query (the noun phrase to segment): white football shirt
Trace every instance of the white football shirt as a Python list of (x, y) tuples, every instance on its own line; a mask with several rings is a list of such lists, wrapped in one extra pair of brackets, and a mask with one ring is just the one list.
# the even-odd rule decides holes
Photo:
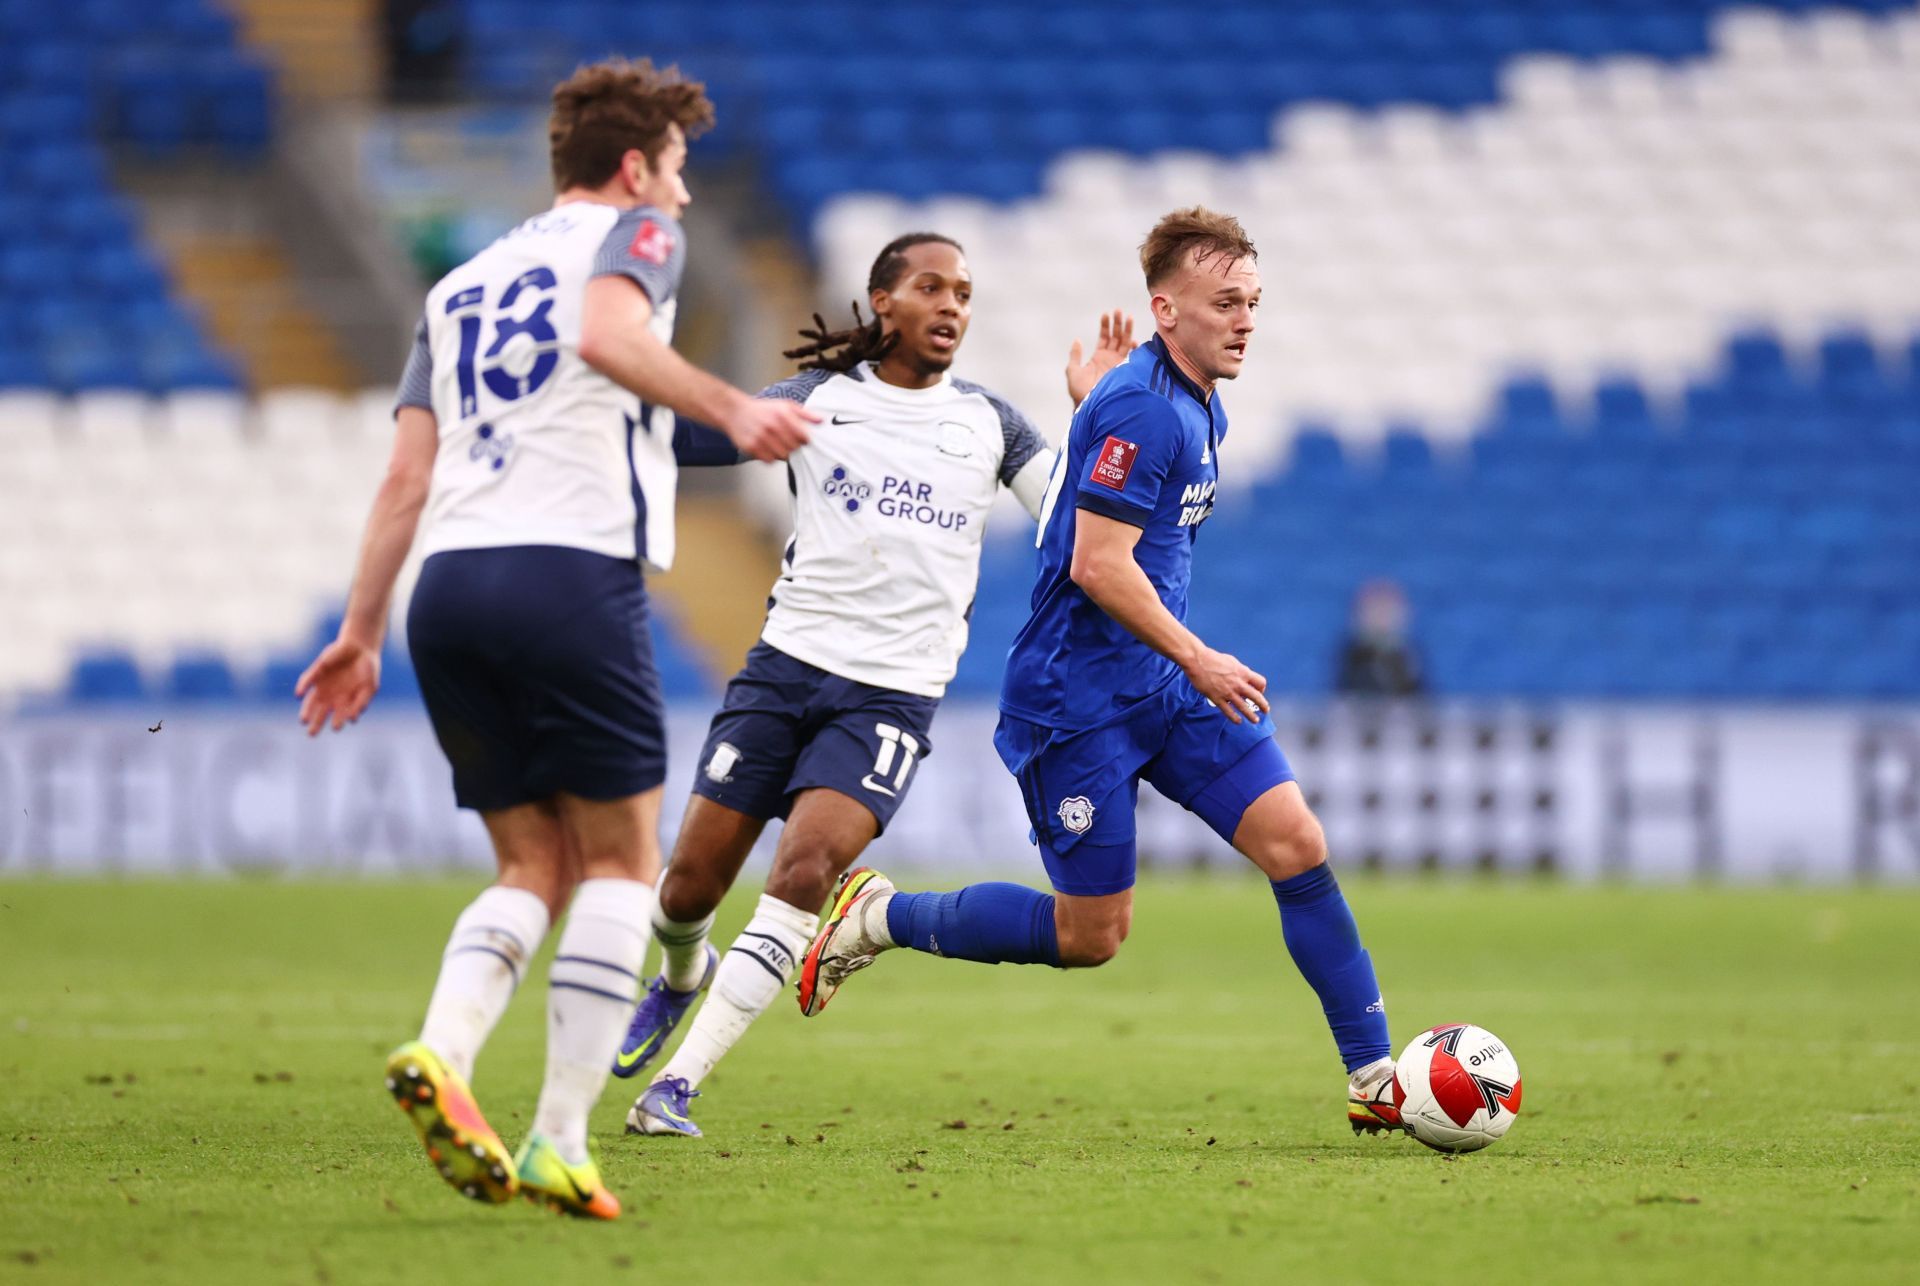
[(761, 637), (772, 647), (831, 673), (874, 686), (935, 698), (942, 696), (965, 646), (986, 520), (1000, 485), (1014, 486), (1032, 513), (1052, 457), (1046, 442), (1018, 410), (974, 383), (945, 377), (931, 389), (906, 389), (882, 382), (868, 362), (843, 375), (808, 370), (760, 393), (802, 403), (821, 417), (807, 444), (787, 461), (795, 524)]
[(560, 545), (669, 568), (674, 554), (673, 509), (677, 478), (672, 411), (650, 406), (585, 363), (578, 353), (585, 288), (591, 277), (628, 275), (646, 291), (653, 305), (652, 331), (670, 343), (686, 249), (678, 221), (658, 210), (573, 201), (532, 217), (504, 235), (432, 287), (403, 379), (398, 404), (430, 408), (438, 421), (439, 445), (422, 537), (422, 552), (524, 545)]

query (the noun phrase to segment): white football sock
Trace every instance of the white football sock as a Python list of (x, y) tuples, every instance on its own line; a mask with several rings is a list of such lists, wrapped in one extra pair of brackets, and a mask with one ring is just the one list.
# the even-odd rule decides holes
[(888, 918), (888, 909), (895, 893), (889, 892), (869, 896), (862, 905), (860, 924), (866, 936), (878, 946), (884, 949), (896, 948), (899, 944), (891, 936)]
[(476, 1056), (504, 1012), (520, 980), (549, 929), (549, 916), (542, 898), (524, 889), (494, 886), (483, 891), (455, 921), (419, 1038), (463, 1078), (471, 1079)]
[(682, 922), (667, 918), (656, 902), (652, 918), (653, 935), (663, 949), (662, 973), (669, 988), (683, 993), (698, 987), (705, 975), (707, 942), (714, 920), (712, 913), (698, 920)]
[(817, 916), (763, 893), (749, 923), (723, 957), (708, 996), (695, 1017), (690, 1030), (655, 1081), (677, 1076), (696, 1087), (783, 990), (816, 930)]
[(550, 972), (547, 1069), (532, 1129), (548, 1139), (570, 1165), (587, 1160), (587, 1119), (603, 1088), (621, 1038), (632, 1015), (648, 940), (654, 888), (638, 881), (602, 878), (585, 880), (577, 888)]

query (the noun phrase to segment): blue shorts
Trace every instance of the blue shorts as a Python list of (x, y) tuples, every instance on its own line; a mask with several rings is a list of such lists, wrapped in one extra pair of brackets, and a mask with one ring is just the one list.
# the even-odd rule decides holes
[(435, 734), (453, 769), (455, 798), (462, 808), (491, 811), (546, 799), (561, 791), (596, 801), (624, 798), (661, 785), (665, 776), (664, 706), (648, 626), (649, 612), (642, 573), (637, 562), (565, 547), (522, 546), (439, 552), (426, 559), (408, 609), (408, 644)]
[(903, 800), (918, 762), (932, 753), (929, 729), (939, 700), (848, 680), (792, 657), (762, 641), (751, 650), (741, 671), (729, 683), (722, 707), (715, 715), (695, 773), (693, 793), (760, 820), (787, 816), (794, 796), (803, 790), (825, 786), (866, 805), (883, 831)]
[(1135, 812), (1141, 780), (1200, 817), (1229, 844), (1247, 807), (1274, 786), (1296, 779), (1276, 741), (1270, 716), (1234, 724), (1181, 677), (1110, 723), (1083, 732), (1052, 729), (1003, 713), (995, 733), (995, 747), (1019, 781), (1030, 822), (1053, 888), (1068, 895), (1101, 896), (1132, 888), (1136, 872)]

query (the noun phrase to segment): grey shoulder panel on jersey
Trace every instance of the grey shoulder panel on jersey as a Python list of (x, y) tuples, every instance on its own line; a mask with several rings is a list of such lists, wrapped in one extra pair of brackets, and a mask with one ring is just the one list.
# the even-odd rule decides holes
[(409, 406), (432, 410), (431, 388), (432, 374), (432, 356), (428, 335), (427, 320), (423, 314), (416, 328), (414, 338), (398, 389), (395, 410)]
[(764, 388), (755, 396), (765, 399), (788, 400), (804, 405), (815, 391), (833, 377), (834, 372), (819, 370), (803, 370)]
[(597, 251), (592, 268), (592, 276), (625, 275), (639, 284), (657, 309), (676, 297), (685, 267), (685, 239), (678, 221), (653, 207), (643, 206), (621, 212)]
[(980, 396), (993, 408), (999, 417), (1003, 434), (1004, 451), (999, 473), (999, 482), (1010, 486), (1014, 478), (1035, 456), (1049, 449), (1049, 444), (1022, 412), (1005, 400), (979, 384), (956, 377), (952, 382), (955, 389), (961, 393)]

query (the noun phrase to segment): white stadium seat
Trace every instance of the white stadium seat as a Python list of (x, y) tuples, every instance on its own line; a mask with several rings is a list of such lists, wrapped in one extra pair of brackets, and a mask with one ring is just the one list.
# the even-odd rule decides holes
[[(1032, 355), (1064, 350), (1098, 300), (1143, 305), (1131, 251), (1155, 215), (1206, 192), (1241, 217), (1261, 248), (1267, 295), (1253, 366), (1229, 393), (1236, 434), (1283, 443), (1295, 418), (1338, 413), (1341, 432), (1367, 435), (1396, 414), (1433, 423), (1439, 432), (1470, 432), (1510, 370), (1541, 367), (1569, 387), (1590, 387), (1599, 367), (1623, 365), (1652, 389), (1675, 389), (1706, 370), (1729, 328), (1760, 321), (1797, 335), (1848, 320), (1896, 343), (1920, 321), (1920, 220), (1920, 16), (1734, 9), (1713, 20), (1711, 57), (1678, 66), (1631, 55), (1586, 63), (1558, 56), (1521, 56), (1502, 69), (1502, 103), (1453, 115), (1410, 106), (1372, 112), (1309, 102), (1274, 119), (1272, 152), (1229, 162), (1183, 154), (1137, 159), (1106, 152), (1067, 155), (1050, 168), (1044, 196), (1008, 212), (982, 262), (1034, 289), (1023, 294), (1020, 319), (981, 313), (962, 364), (967, 375), (1021, 396), (1053, 397), (1058, 370)], [(826, 298), (838, 298), (871, 252), (870, 197), (831, 202), (817, 224)], [(943, 207), (889, 204), (889, 214), (901, 227)], [(1423, 326), (1393, 326), (1379, 316), (1417, 312)]]
[[(161, 399), (105, 394), (67, 400), (44, 396), (0, 395), (0, 423), (11, 449), (5, 493), (0, 495), (0, 600), (9, 603), (9, 637), (0, 641), (0, 691), (46, 690), (58, 686), (77, 647), (126, 646), (146, 663), (161, 667), (188, 641), (224, 649), (236, 663), (251, 664), (278, 650), (304, 650), (317, 612), (344, 594), (359, 533), (390, 448), (391, 389), (371, 389), (360, 395), (294, 389), (267, 395), (257, 404), (225, 394), (187, 393)], [(57, 562), (43, 556), (49, 546), (67, 551)]]

